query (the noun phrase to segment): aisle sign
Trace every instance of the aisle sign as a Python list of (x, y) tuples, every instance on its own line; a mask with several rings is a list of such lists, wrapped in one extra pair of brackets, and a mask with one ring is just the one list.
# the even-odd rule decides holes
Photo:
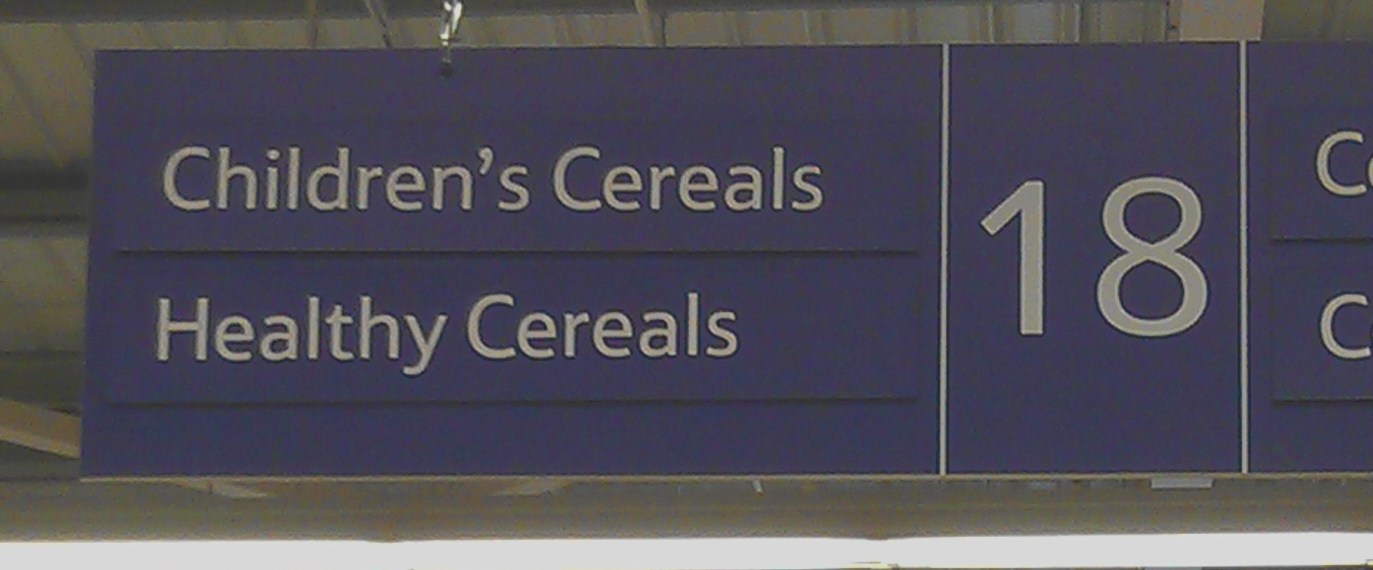
[(1373, 108), (1373, 46), (1211, 43), (1122, 46), (941, 46), (833, 48), (490, 50), (464, 53), (452, 78), (438, 76), (432, 52), (114, 52), (99, 55), (82, 472), (91, 477), (625, 475), (1082, 475), (1324, 473), (1373, 470), (1373, 444), (1352, 436), (1373, 426), (1373, 234)]
[(106, 53), (99, 60), (96, 209), (92, 233), (86, 474), (125, 476), (232, 474), (295, 476), (799, 472), (933, 473), (937, 467), (939, 225), (909, 222), (938, 212), (940, 49), (835, 50), (496, 50), (462, 58), (452, 79), (438, 75), (430, 52)]
[[(1373, 363), (1359, 350), (1368, 346), (1372, 319), (1360, 302), (1373, 276), (1373, 235), (1360, 212), (1368, 212), (1367, 199), (1355, 190), (1368, 179), (1370, 150), (1357, 140), (1369, 127), (1371, 107), (1365, 94), (1373, 87), (1373, 73), (1367, 68), (1372, 46), (1356, 44), (1305, 45), (1255, 45), (1249, 47), (1251, 183), (1255, 200), (1251, 203), (1251, 295), (1254, 414), (1252, 418), (1253, 466), (1266, 470), (1289, 472), (1334, 471), (1366, 471), (1373, 468), (1373, 444), (1358, 436), (1373, 420)], [(1313, 90), (1299, 88), (1318, 81), (1331, 87)]]

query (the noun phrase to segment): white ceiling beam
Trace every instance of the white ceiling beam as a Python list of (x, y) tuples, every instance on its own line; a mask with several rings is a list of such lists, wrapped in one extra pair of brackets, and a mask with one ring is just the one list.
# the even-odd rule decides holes
[(0, 441), (72, 459), (78, 458), (80, 454), (80, 421), (78, 417), (23, 403), (0, 399)]
[[(41, 407), (10, 400), (0, 399), (0, 441), (74, 460), (80, 457), (81, 422), (78, 416), (50, 410)], [(188, 480), (174, 483), (175, 485), (200, 491), (227, 498), (242, 499), (271, 497), (267, 493), (249, 486), (204, 480)]]

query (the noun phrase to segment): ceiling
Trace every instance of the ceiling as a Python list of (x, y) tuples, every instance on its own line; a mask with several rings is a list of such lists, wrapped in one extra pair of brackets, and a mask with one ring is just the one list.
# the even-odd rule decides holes
[[(0, 443), (0, 539), (195, 537), (359, 537), (381, 539), (457, 536), (750, 535), (818, 534), (867, 536), (1160, 530), (1373, 530), (1373, 480), (1270, 481), (1266, 480), (899, 481), (843, 480), (484, 480), (449, 482), (256, 483), (252, 485), (78, 483), (75, 455)], [(75, 419), (84, 375), (82, 363), (87, 165), (90, 161), (93, 52), (104, 49), (434, 49), (437, 62), (438, 1), (386, 0), (375, 13), (363, 0), (104, 0), (0, 0), (0, 398)], [(1222, 24), (1246, 16), (1261, 17), (1264, 39), (1373, 39), (1373, 2), (1334, 0), (1044, 1), (712, 0), (470, 0), (459, 38), (461, 49), (519, 46), (692, 46), (1040, 42), (1144, 42), (1208, 36), (1207, 31), (1188, 29), (1188, 13), (1207, 14)]]

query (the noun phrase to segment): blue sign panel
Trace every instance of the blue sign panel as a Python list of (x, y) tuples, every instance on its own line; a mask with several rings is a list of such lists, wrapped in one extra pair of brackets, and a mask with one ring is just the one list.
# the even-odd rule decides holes
[(1271, 232), (1250, 232), (1253, 329), (1251, 432), (1253, 470), (1268, 472), (1368, 471), (1373, 468), (1373, 442), (1361, 436), (1373, 423), (1373, 406), (1364, 400), (1373, 399), (1373, 361), (1367, 353), (1371, 320), (1365, 297), (1373, 287), (1373, 234), (1367, 221), (1373, 199), (1359, 189), (1369, 184), (1368, 160), (1373, 153), (1360, 139), (1372, 127), (1373, 107), (1366, 95), (1373, 87), (1373, 45), (1253, 45), (1249, 51), (1249, 104), (1252, 195), (1250, 219), (1272, 223)]
[(1163, 45), (1085, 49), (1077, 47), (969, 47), (951, 51), (949, 266), (949, 467), (951, 472), (1008, 473), (1203, 471), (1232, 471), (1238, 468), (1239, 341), (1237, 51), (1236, 45)]
[(515, 50), (484, 52), (459, 58), (453, 79), (437, 75), (431, 53), (117, 53), (101, 55), (101, 74), (115, 78), (155, 78), (168, 88), (151, 96), (145, 82), (113, 80), (100, 84), (101, 127), (118, 134), (119, 143), (100, 147), (104, 178), (134, 185), (107, 202), (110, 246), (121, 250), (336, 251), (915, 251), (922, 234), (909, 222), (936, 188), (918, 184), (937, 175), (939, 154), (912, 152), (938, 134), (938, 50), (877, 49), (805, 52), (761, 49), (735, 52), (611, 50)]
[(1277, 239), (1302, 240), (1373, 239), (1373, 227), (1367, 222), (1373, 215), (1373, 200), (1358, 200), (1369, 191), (1369, 179), (1373, 177), (1373, 140), (1365, 144), (1364, 133), (1373, 133), (1373, 119), (1364, 107), (1333, 108), (1325, 106), (1286, 106), (1276, 102), (1261, 114), (1254, 113), (1254, 121), (1270, 125), (1254, 147), (1256, 163), (1268, 173), (1263, 189), (1274, 202), (1269, 221), (1270, 237)]
[[(916, 256), (896, 254), (833, 256), (737, 256), (651, 255), (636, 259), (538, 255), (455, 257), (443, 255), (406, 259), (336, 255), (310, 262), (288, 256), (218, 258), (203, 255), (174, 262), (143, 255), (119, 262), (129, 277), (105, 287), (112, 305), (94, 317), (91, 326), (106, 330), (136, 322), (124, 340), (142, 351), (103, 363), (126, 380), (101, 383), (105, 397), (115, 403), (427, 402), (671, 401), (933, 398), (934, 347), (929, 335), (937, 313), (916, 296), (922, 276)], [(264, 282), (263, 275), (293, 276), (281, 283)]]
[(1370, 334), (1373, 330), (1373, 315), (1367, 295), (1373, 280), (1373, 267), (1345, 266), (1324, 266), (1308, 263), (1291, 262), (1278, 265), (1269, 290), (1272, 319), (1266, 328), (1273, 356), (1271, 367), (1274, 395), (1278, 400), (1311, 401), (1373, 398), (1373, 357), (1370, 352)]
[(439, 78), (431, 52), (115, 53), (98, 57), (87, 355), (90, 377), (83, 408), (83, 470), (88, 477), (594, 475), (882, 475), (1287, 474), (1373, 471), (1373, 421), (1373, 213), (1372, 45), (1177, 44), (1130, 46), (1005, 46), (623, 50), (495, 50), (465, 52), (452, 79)]
[(449, 80), (437, 75), (430, 52), (101, 53), (97, 94), (95, 211), (92, 232), (84, 468), (87, 476), (256, 476), (826, 473), (934, 473), (937, 467), (938, 223), (910, 223), (939, 211), (939, 47), (803, 50), (497, 50), (470, 53)]
[(835, 401), (823, 402), (748, 402), (685, 404), (666, 402), (632, 404), (389, 406), (121, 407), (98, 409), (83, 418), (82, 471), (88, 477), (140, 477), (250, 475), (348, 477), (352, 476), (593, 475), (620, 474), (683, 475), (905, 474), (934, 472), (935, 425), (918, 401)]

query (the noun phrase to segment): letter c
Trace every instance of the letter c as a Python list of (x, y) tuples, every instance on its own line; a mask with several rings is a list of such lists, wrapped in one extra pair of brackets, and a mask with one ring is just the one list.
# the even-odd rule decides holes
[[(1361, 183), (1356, 185), (1344, 185), (1334, 180), (1330, 172), (1329, 158), (1334, 147), (1338, 144), (1345, 142), (1364, 143), (1364, 137), (1361, 132), (1344, 130), (1330, 135), (1321, 143), (1316, 156), (1316, 168), (1318, 177), (1323, 187), (1332, 194), (1345, 197), (1355, 197), (1365, 194), (1368, 190), (1367, 186)], [(1373, 165), (1370, 165), (1370, 174), (1373, 174)]]
[(481, 337), (480, 332), (481, 317), (485, 310), (494, 305), (500, 305), (514, 307), (514, 299), (511, 295), (502, 293), (484, 295), (473, 306), (469, 314), (466, 329), (469, 345), (482, 357), (493, 360), (506, 360), (515, 357), (516, 353), (514, 347), (494, 348), (484, 342)]
[(179, 149), (169, 157), (164, 167), (163, 176), (163, 192), (168, 201), (178, 209), (186, 211), (201, 211), (210, 208), (210, 201), (206, 199), (193, 200), (186, 198), (179, 193), (175, 183), (177, 170), (182, 162), (189, 158), (196, 158), (209, 159), (211, 155), (207, 147), (190, 146)]
[(601, 206), (601, 201), (595, 199), (587, 200), (581, 200), (571, 195), (566, 186), (566, 172), (570, 164), (577, 159), (584, 158), (600, 159), (601, 153), (595, 146), (581, 145), (568, 150), (561, 155), (555, 165), (554, 174), (554, 191), (557, 198), (564, 206), (575, 211), (589, 212), (599, 210)]
[(1332, 355), (1345, 360), (1357, 360), (1366, 359), (1373, 355), (1373, 351), (1369, 347), (1353, 348), (1341, 345), (1335, 338), (1333, 328), (1333, 321), (1336, 314), (1343, 307), (1348, 305), (1369, 306), (1369, 300), (1365, 295), (1354, 293), (1343, 293), (1331, 299), (1325, 306), (1320, 318), (1320, 332), (1323, 345)]

